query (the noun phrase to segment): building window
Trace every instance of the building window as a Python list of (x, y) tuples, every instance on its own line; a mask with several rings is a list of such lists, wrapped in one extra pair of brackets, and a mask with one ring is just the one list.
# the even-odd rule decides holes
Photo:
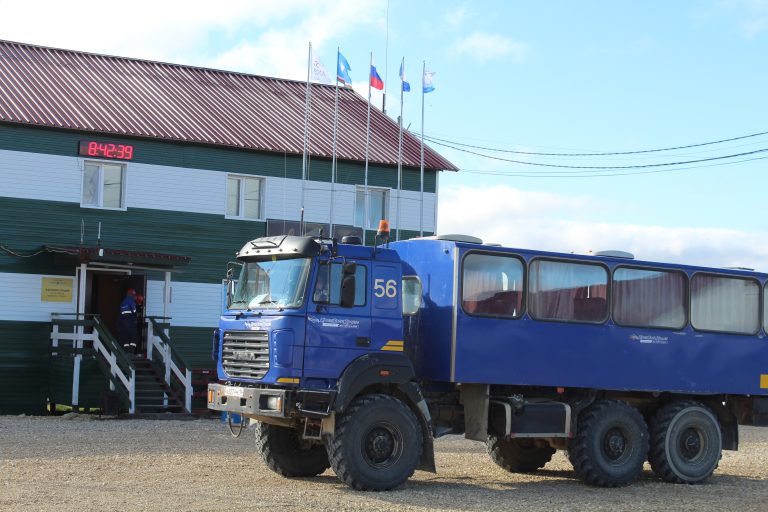
[(680, 272), (632, 268), (621, 267), (615, 270), (613, 278), (613, 291), (612, 295), (613, 311), (613, 318), (616, 324), (627, 326), (681, 329), (686, 325), (686, 275)]
[(257, 220), (262, 218), (262, 201), (263, 179), (250, 177), (229, 175), (227, 178), (227, 193), (226, 216), (228, 218), (252, 220)]
[(607, 297), (608, 271), (600, 265), (541, 260), (536, 260), (530, 264), (529, 279), (529, 309), (531, 316), (537, 319), (578, 322), (603, 323), (607, 318), (608, 314)]
[(691, 319), (693, 327), (698, 330), (735, 333), (740, 334), (755, 334), (759, 329), (759, 314), (760, 292), (760, 286), (755, 280), (703, 274), (695, 274), (691, 281)]
[(85, 162), (84, 168), (81, 206), (110, 209), (125, 209), (125, 166), (120, 164), (89, 162)]
[(513, 318), (519, 317), (522, 313), (522, 297), (524, 269), (522, 261), (512, 256), (471, 253), (464, 258), (462, 280), (462, 307), (466, 313), (474, 315)]
[(365, 216), (365, 187), (358, 186), (356, 194), (355, 215), (355, 225), (369, 229), (377, 229), (379, 225), (379, 221), (388, 218), (389, 204), (389, 189), (374, 188), (368, 187), (368, 196), (369, 200), (368, 211), (368, 221), (364, 223)]

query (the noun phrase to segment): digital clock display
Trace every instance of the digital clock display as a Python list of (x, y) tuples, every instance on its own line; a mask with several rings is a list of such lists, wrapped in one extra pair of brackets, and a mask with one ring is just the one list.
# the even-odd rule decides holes
[(99, 157), (124, 160), (132, 160), (134, 152), (134, 147), (130, 145), (91, 141), (79, 141), (79, 155), (95, 157)]

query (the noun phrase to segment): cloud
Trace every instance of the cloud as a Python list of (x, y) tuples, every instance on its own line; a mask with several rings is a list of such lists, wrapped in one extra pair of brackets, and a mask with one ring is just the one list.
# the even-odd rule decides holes
[(310, 40), (318, 54), (331, 42), (335, 43), (346, 34), (379, 25), (384, 16), (386, 5), (383, 0), (360, 2), (353, 0), (340, 0), (330, 3), (307, 0), (282, 0), (278, 2), (254, 2), (246, 0), (230, 0), (220, 5), (201, 0), (165, 1), (134, 0), (129, 8), (109, 13), (111, 23), (104, 23), (105, 6), (101, 1), (83, 0), (73, 7), (71, 3), (58, 1), (36, 2), (36, 8), (46, 16), (31, 16), (28, 5), (14, 0), (0, 0), (0, 33), (3, 39), (98, 53), (172, 62), (296, 79), (306, 79), (307, 45)]
[(463, 6), (459, 6), (461, 7), (456, 7), (447, 11), (444, 16), (444, 19), (447, 25), (455, 28), (461, 26), (467, 18), (468, 14), (467, 9)]
[(476, 32), (461, 39), (453, 45), (454, 52), (460, 56), (468, 56), (475, 60), (482, 62), (503, 57), (509, 56), (517, 60), (522, 60), (527, 52), (527, 46), (500, 35), (481, 32)]
[(609, 212), (595, 209), (596, 202), (593, 198), (527, 191), (501, 185), (487, 187), (449, 186), (441, 188), (438, 217), (438, 233), (460, 233), (478, 236), (487, 242), (496, 242), (505, 246), (584, 254), (594, 251), (616, 249), (632, 252), (637, 259), (719, 267), (739, 266), (768, 271), (768, 247), (764, 243), (767, 234), (727, 229), (655, 226), (638, 224), (620, 224), (603, 220)]

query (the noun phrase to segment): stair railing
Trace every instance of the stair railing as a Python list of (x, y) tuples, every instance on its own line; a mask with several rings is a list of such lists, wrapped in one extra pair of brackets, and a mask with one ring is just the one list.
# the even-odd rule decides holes
[[(117, 392), (127, 401), (130, 415), (135, 413), (136, 379), (136, 372), (134, 364), (104, 325), (99, 316), (94, 314), (84, 314), (52, 313), (51, 352), (53, 356), (69, 352), (74, 354), (76, 359), (76, 370), (73, 380), (73, 406), (79, 392), (79, 362), (78, 357), (82, 357), (85, 349), (85, 341), (90, 342), (102, 369), (109, 379), (111, 389)], [(67, 350), (60, 346), (62, 341), (71, 341), (71, 349)], [(74, 332), (61, 332), (60, 327), (72, 328)], [(84, 333), (86, 326), (94, 330), (90, 333)], [(75, 317), (70, 319), (62, 317)], [(99, 359), (99, 354), (103, 359)]]
[[(147, 359), (152, 360), (156, 351), (162, 359), (165, 368), (164, 379), (169, 388), (172, 388), (172, 376), (183, 386), (185, 402), (185, 409), (190, 414), (192, 410), (192, 403), (193, 389), (191, 368), (171, 342), (168, 330), (170, 326), (170, 318), (148, 316), (147, 321), (148, 326), (147, 337)], [(164, 405), (167, 405), (168, 397), (165, 393)]]

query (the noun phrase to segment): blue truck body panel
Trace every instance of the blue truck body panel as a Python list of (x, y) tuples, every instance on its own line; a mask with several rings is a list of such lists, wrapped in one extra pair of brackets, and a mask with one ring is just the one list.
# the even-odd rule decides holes
[(507, 385), (555, 386), (612, 390), (673, 392), (697, 394), (768, 394), (768, 389), (761, 388), (761, 375), (768, 374), (768, 342), (763, 328), (755, 336), (695, 331), (689, 322), (680, 330), (622, 327), (610, 319), (600, 324), (567, 323), (532, 319), (526, 308), (518, 319), (485, 317), (467, 314), (462, 308), (460, 287), (461, 261), (468, 252), (477, 251), (518, 255), (528, 265), (533, 258), (539, 257), (601, 263), (611, 271), (619, 265), (684, 271), (689, 277), (698, 272), (709, 272), (757, 279), (763, 287), (768, 276), (759, 273), (647, 262), (617, 258), (541, 252), (438, 240), (413, 240), (394, 243), (390, 246), (402, 256), (406, 274), (419, 275), (423, 284), (423, 308), (415, 363), (418, 375), (427, 380)]

